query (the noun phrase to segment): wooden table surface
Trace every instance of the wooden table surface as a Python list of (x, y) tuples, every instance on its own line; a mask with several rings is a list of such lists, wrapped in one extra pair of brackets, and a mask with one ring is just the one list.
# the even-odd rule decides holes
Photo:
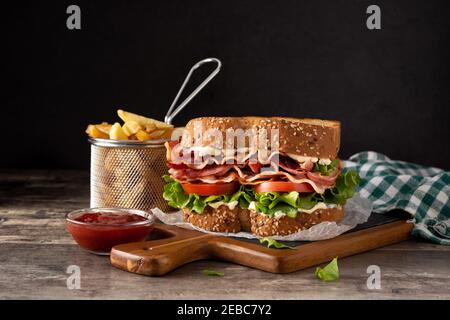
[[(297, 299), (418, 299), (423, 298), (450, 299), (450, 247), (436, 245), (420, 239), (414, 239), (354, 256), (339, 260), (341, 278), (338, 282), (324, 283), (314, 278), (314, 268), (283, 275), (273, 274), (219, 261), (202, 261), (189, 264), (178, 269), (163, 277), (146, 277), (125, 272), (112, 267), (108, 258), (94, 255), (82, 251), (73, 241), (65, 229), (64, 216), (68, 211), (89, 206), (89, 180), (87, 172), (71, 171), (22, 171), (0, 170), (0, 299)], [(378, 265), (381, 269), (381, 289), (368, 290), (366, 283), (369, 276), (366, 272), (369, 265)], [(71, 265), (79, 265), (81, 274), (81, 288), (72, 290), (67, 289), (67, 268)], [(225, 272), (225, 277), (208, 277), (201, 272), (205, 268)]]

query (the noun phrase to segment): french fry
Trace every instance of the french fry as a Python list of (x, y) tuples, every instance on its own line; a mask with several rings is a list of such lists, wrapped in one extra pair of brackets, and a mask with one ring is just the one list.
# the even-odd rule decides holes
[(100, 138), (105, 139), (109, 138), (109, 135), (103, 132), (98, 129), (97, 125), (93, 125), (91, 124), (87, 126), (86, 132), (90, 137), (95, 138)]
[(149, 134), (148, 132), (147, 134), (147, 132), (143, 130), (139, 130), (135, 135), (137, 139), (141, 141), (150, 140), (151, 138)]
[(155, 124), (153, 123), (148, 123), (150, 124), (146, 124), (145, 127), (145, 131), (149, 133), (155, 131), (157, 128)]
[(128, 112), (119, 109), (117, 112), (119, 116), (124, 122), (122, 126), (117, 122), (112, 125), (106, 122), (103, 122), (99, 124), (89, 124), (85, 132), (92, 138), (98, 138), (120, 140), (141, 140), (139, 141), (162, 139), (167, 139), (171, 138), (172, 132), (175, 130), (173, 126), (163, 122)]
[(109, 135), (110, 139), (117, 140), (128, 140), (128, 138), (126, 134), (124, 132), (120, 124), (116, 122), (111, 128), (110, 133)]
[(134, 134), (130, 136), (127, 138), (130, 140), (138, 140), (138, 137), (137, 139), (136, 134)]
[(101, 124), (97, 124), (95, 125), (98, 130), (108, 135), (109, 135), (109, 133), (111, 129), (112, 125), (106, 122), (102, 122)]
[(138, 123), (133, 121), (128, 121), (130, 122), (125, 122), (125, 123), (122, 127), (123, 130), (125, 134), (129, 137), (137, 133), (141, 128), (141, 127)]
[(129, 112), (124, 111), (120, 109), (116, 111), (118, 115), (125, 123), (131, 121), (137, 122), (139, 125), (145, 128), (147, 124), (148, 125), (152, 124), (158, 129), (164, 129), (173, 128), (173, 125), (167, 124), (167, 123), (152, 119), (142, 116)]
[(163, 139), (167, 139), (171, 137), (171, 130), (156, 130), (150, 133), (144, 130), (139, 130), (135, 135), (137, 139), (141, 141), (150, 140)]
[(167, 139), (171, 137), (171, 134), (172, 130), (157, 130), (150, 133), (149, 134), (150, 139)]
[(148, 134), (151, 140), (152, 139), (158, 139), (162, 137), (166, 131), (164, 130), (156, 130)]

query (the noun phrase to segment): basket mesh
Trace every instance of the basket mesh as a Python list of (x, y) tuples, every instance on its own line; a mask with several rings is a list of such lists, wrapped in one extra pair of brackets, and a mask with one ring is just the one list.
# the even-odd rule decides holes
[(91, 197), (91, 207), (115, 207), (130, 208), (148, 211), (152, 208), (157, 207), (164, 211), (170, 211), (172, 210), (162, 196), (164, 183), (162, 176), (167, 172), (165, 154), (165, 147), (162, 145), (151, 148), (129, 147), (124, 148), (118, 147), (107, 147), (91, 145), (91, 167), (90, 171)]

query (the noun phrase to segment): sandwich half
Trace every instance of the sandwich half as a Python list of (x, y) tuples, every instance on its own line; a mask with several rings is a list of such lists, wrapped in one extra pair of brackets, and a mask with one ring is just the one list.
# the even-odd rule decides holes
[[(338, 157), (340, 142), (340, 123), (336, 121), (274, 117), (270, 118), (256, 117), (203, 117), (190, 120), (179, 140), (166, 142), (168, 174), (165, 179), (164, 197), (172, 207), (183, 210), (183, 220), (203, 229), (216, 232), (232, 232), (247, 231), (259, 236), (286, 235), (307, 229), (323, 221), (342, 221), (344, 214), (344, 206), (347, 200), (352, 197), (360, 178), (355, 171), (343, 171), (342, 163)], [(245, 135), (240, 144), (234, 135), (242, 132), (251, 134)]]

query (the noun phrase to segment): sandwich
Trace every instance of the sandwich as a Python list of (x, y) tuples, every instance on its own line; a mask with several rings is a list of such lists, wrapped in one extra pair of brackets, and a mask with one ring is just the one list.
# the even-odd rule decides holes
[(184, 220), (199, 228), (210, 231), (234, 233), (244, 231), (262, 237), (278, 235), (282, 236), (308, 229), (315, 225), (325, 221), (342, 221), (346, 201), (354, 195), (355, 189), (359, 182), (359, 177), (355, 171), (343, 170), (343, 164), (338, 157), (340, 142), (340, 122), (314, 119), (304, 119), (277, 117), (203, 117), (190, 120), (180, 136), (166, 143), (168, 174), (164, 178), (166, 183), (163, 196), (170, 206), (182, 210)]

